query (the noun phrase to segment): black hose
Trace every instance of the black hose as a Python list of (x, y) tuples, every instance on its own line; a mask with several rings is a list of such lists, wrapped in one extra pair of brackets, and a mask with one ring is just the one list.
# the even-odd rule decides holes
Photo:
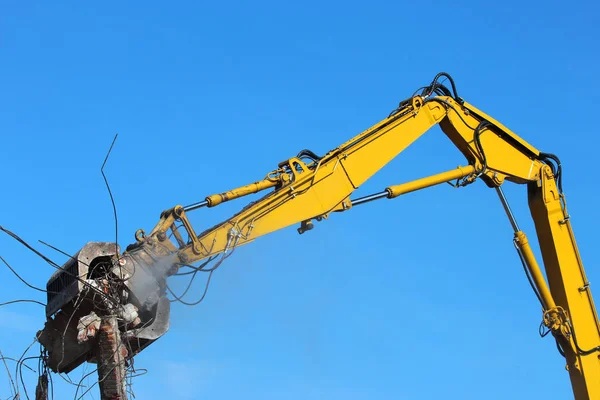
[[(454, 96), (452, 96), (459, 104), (463, 104), (464, 101), (459, 97), (457, 91), (456, 86), (453, 79), (448, 73), (444, 72), (439, 72), (435, 77), (429, 87), (429, 94), (433, 93), (439, 86), (446, 88), (442, 85), (437, 83), (440, 77), (445, 77), (450, 81), (452, 89)], [(447, 94), (450, 95), (449, 91), (446, 87)]]
[(581, 349), (578, 343), (576, 336), (575, 330), (574, 330), (572, 325), (569, 320), (569, 325), (571, 329), (571, 332), (573, 336), (573, 340), (577, 350), (579, 353), (579, 355), (587, 356), (596, 352), (600, 352), (600, 346), (598, 346), (589, 350), (585, 350)]
[(474, 136), (475, 144), (478, 150), (481, 154), (482, 160), (482, 172), (486, 170), (487, 168), (487, 159), (485, 153), (481, 144), (480, 137), (483, 129), (487, 128), (489, 126), (494, 126), (488, 121), (484, 120), (479, 123), (479, 124), (476, 128), (474, 134)]
[[(558, 188), (561, 194), (563, 192), (562, 183), (562, 166), (560, 160), (555, 154), (549, 153), (540, 152), (539, 156), (541, 160), (547, 163), (551, 167), (552, 171), (555, 176), (557, 183)], [(557, 164), (555, 165), (547, 161), (550, 160), (554, 161)]]

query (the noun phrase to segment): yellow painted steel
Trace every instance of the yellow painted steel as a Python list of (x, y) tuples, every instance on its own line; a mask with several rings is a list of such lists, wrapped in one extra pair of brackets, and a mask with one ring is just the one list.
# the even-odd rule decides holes
[(209, 208), (220, 204), (223, 202), (228, 201), (251, 194), (273, 187), (277, 185), (278, 181), (276, 180), (265, 179), (224, 193), (211, 195), (206, 197), (206, 199)]
[[(180, 249), (173, 248), (185, 262), (194, 262), (244, 244), (258, 237), (300, 222), (314, 218), (327, 218), (331, 212), (351, 209), (350, 195), (365, 181), (424, 133), (446, 116), (446, 111), (442, 105), (434, 102), (423, 105), (422, 99), (417, 98), (404, 114), (384, 120), (328, 153), (311, 166), (304, 165), (301, 173), (294, 169), (286, 183), (245, 208), (239, 213), (211, 229), (199, 235), (189, 231), (193, 243)], [(172, 211), (166, 211), (150, 235), (157, 235), (161, 232), (166, 232), (173, 224), (176, 218), (183, 220), (187, 218), (185, 212), (178, 205), (178, 216)], [(279, 176), (283, 171), (279, 167), (267, 176)]]
[[(517, 183), (524, 184), (539, 179), (539, 171), (544, 164), (537, 159), (539, 151), (512, 132), (487, 116), (483, 119), (478, 117), (482, 113), (471, 105), (465, 102), (463, 107), (452, 98), (440, 99), (449, 105), (448, 117), (440, 123), (440, 127), (471, 164), (475, 165), (479, 169), (482, 165), (484, 155), (487, 162), (487, 169), (482, 177), (483, 181), (491, 187), (497, 186), (503, 183), (504, 179)], [(474, 136), (474, 132), (479, 123), (484, 120), (492, 122), (496, 126), (493, 130), (488, 128), (483, 129), (480, 136), (481, 146), (484, 150), (483, 154), (477, 147)]]
[[(600, 399), (600, 327), (590, 289), (572, 231), (563, 193), (557, 186), (556, 176), (542, 153), (504, 126), (470, 104), (454, 97), (428, 94), (413, 96), (403, 103), (389, 116), (321, 157), (304, 164), (298, 155), (280, 164), (261, 181), (206, 198), (209, 206), (266, 189), (272, 190), (223, 222), (198, 234), (194, 232), (183, 208), (178, 206), (163, 212), (160, 220), (147, 238), (138, 237), (139, 241), (152, 245), (157, 241), (179, 257), (182, 263), (193, 263), (220, 253), (224, 254), (259, 237), (291, 225), (329, 217), (332, 212), (345, 211), (353, 207), (349, 196), (366, 181), (432, 127), (437, 124), (465, 157), (469, 165), (412, 182), (387, 188), (387, 197), (391, 198), (455, 179), (463, 179), (462, 186), (480, 179), (489, 187), (500, 187), (505, 181), (528, 186), (529, 204), (539, 240), (548, 283), (545, 279), (524, 233), (517, 230), (515, 240), (543, 303), (543, 321), (552, 332), (565, 354), (574, 394), (577, 400)], [(182, 222), (190, 240), (186, 242), (177, 233), (176, 244), (168, 240), (167, 230), (175, 231), (176, 221)]]
[(522, 230), (515, 233), (515, 242), (522, 254), (527, 267), (531, 275), (542, 301), (545, 310), (550, 310), (556, 307), (552, 296), (537, 262), (534, 255), (528, 239)]
[(568, 370), (576, 399), (600, 399), (600, 353), (596, 350), (600, 343), (600, 326), (590, 287), (584, 269), (573, 233), (564, 195), (560, 194), (550, 168), (546, 165), (542, 171), (540, 181), (528, 185), (529, 206), (539, 240), (541, 252), (551, 293), (558, 310), (550, 310), (560, 315), (563, 335), (559, 335), (564, 344)]
[(394, 198), (403, 194), (404, 194), (429, 187), (446, 182), (463, 178), (474, 173), (476, 168), (471, 165), (463, 167), (458, 167), (457, 169), (445, 172), (410, 182), (385, 188), (388, 193), (388, 198)]

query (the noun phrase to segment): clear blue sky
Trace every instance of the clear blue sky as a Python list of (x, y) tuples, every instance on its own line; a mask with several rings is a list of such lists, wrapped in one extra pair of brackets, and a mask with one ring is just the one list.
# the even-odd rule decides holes
[[(597, 165), (598, 53), (600, 9), (595, 2), (423, 2), (190, 2), (32, 2), (4, 0), (0, 12), (0, 168), (2, 179), (0, 223), (34, 244), (40, 238), (72, 254), (88, 241), (114, 241), (112, 209), (99, 169), (115, 132), (120, 134), (106, 170), (117, 202), (120, 245), (127, 246), (138, 228), (152, 229), (163, 209), (200, 200), (208, 194), (253, 182), (305, 147), (322, 154), (385, 117), (402, 100), (441, 71), (452, 73), (462, 97), (495, 117), (541, 150), (557, 153), (563, 161), (565, 187), (577, 237), (593, 290), (600, 277), (597, 267)], [(541, 314), (512, 245), (512, 232), (495, 193), (480, 183), (459, 191), (445, 185), (390, 201), (381, 201), (335, 216), (301, 237), (290, 227), (237, 250), (214, 276), (206, 300), (196, 307), (174, 305), (171, 331), (136, 359), (136, 366), (150, 372), (133, 380), (137, 398), (218, 399), (496, 399), (571, 399), (570, 381), (552, 339), (537, 336)], [(434, 129), (361, 188), (357, 196), (465, 163), (439, 129)], [(36, 304), (0, 307), (0, 351), (17, 358), (44, 323), (44, 311)], [(7, 236), (0, 236), (0, 253), (32, 283), (43, 286), (53, 270)], [(20, 298), (46, 299), (20, 283), (2, 267), (0, 302)], [(523, 229), (534, 239), (524, 186), (505, 189)], [(195, 213), (192, 220), (199, 231), (247, 204), (242, 202)], [(55, 399), (73, 398), (74, 388), (55, 376)], [(8, 380), (0, 368), (0, 399), (10, 396)], [(61, 264), (67, 259), (37, 243), (37, 247)], [(34, 392), (35, 373), (23, 372), (30, 395)], [(188, 299), (200, 297), (204, 284), (198, 280)], [(70, 375), (74, 381), (82, 378), (81, 368)]]

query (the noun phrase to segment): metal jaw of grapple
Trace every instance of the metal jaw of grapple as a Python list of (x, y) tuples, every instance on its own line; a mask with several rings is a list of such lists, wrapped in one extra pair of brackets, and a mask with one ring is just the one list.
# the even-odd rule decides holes
[(47, 284), (46, 324), (37, 335), (39, 341), (48, 352), (48, 366), (52, 371), (67, 373), (85, 362), (96, 363), (96, 334), (103, 316), (113, 315), (117, 317), (124, 347), (127, 353), (126, 359), (130, 359), (167, 332), (169, 328), (170, 303), (165, 294), (166, 276), (171, 267), (171, 258), (166, 249), (149, 239), (138, 244), (121, 255), (118, 244), (106, 242), (89, 242), (58, 270), (52, 275)]

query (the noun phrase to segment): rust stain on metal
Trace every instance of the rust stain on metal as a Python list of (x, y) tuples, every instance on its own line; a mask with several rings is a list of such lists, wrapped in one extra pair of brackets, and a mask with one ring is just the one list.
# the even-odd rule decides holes
[(98, 352), (97, 356), (98, 362), (98, 374), (101, 397), (104, 400), (126, 400), (125, 375), (125, 358), (128, 352), (121, 342), (120, 333), (117, 327), (117, 319), (113, 316), (107, 316), (102, 318), (98, 335)]

